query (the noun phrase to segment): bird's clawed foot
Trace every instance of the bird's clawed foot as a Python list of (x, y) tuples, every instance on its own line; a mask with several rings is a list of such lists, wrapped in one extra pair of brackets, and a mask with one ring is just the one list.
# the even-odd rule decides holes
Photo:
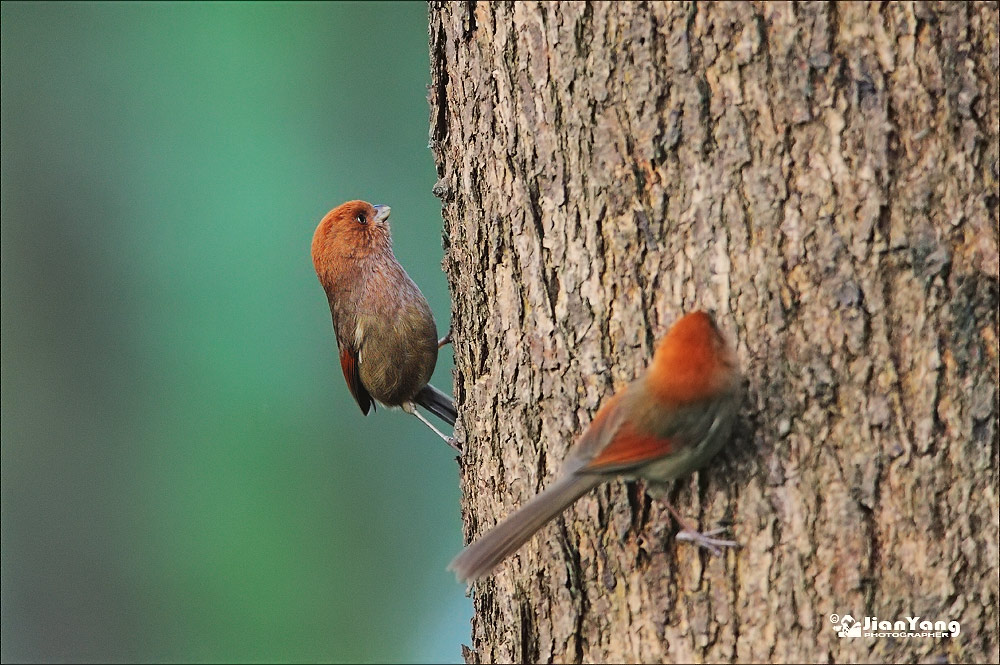
[(450, 328), (448, 333), (443, 337), (438, 340), (438, 349), (440, 349), (447, 344), (452, 343), (452, 332)]
[(417, 409), (414, 403), (407, 402), (402, 405), (402, 410), (415, 416), (428, 427), (447, 444), (457, 452), (461, 454), (462, 450), (453, 437), (446, 436), (422, 415)]
[(716, 555), (722, 555), (722, 548), (729, 547), (740, 547), (739, 542), (713, 537), (725, 532), (726, 528), (717, 528), (703, 533), (697, 530), (689, 521), (682, 517), (670, 503), (665, 502), (671, 513), (682, 529), (676, 536), (676, 540), (692, 542)]
[(726, 528), (716, 528), (704, 533), (693, 530), (685, 529), (681, 531), (676, 535), (676, 539), (680, 541), (687, 541), (696, 543), (698, 546), (708, 550), (716, 555), (722, 555), (722, 547), (740, 547), (740, 544), (735, 541), (725, 539), (715, 538), (716, 535), (725, 532)]

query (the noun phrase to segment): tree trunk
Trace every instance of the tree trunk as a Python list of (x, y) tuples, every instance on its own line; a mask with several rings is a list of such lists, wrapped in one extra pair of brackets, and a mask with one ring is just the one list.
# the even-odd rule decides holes
[[(641, 483), (610, 482), (582, 499), (473, 589), (475, 612), (468, 662), (851, 661), (998, 660), (998, 144), (998, 13), (996, 4), (857, 4), (433, 3), (430, 10), (432, 138), (447, 238), (445, 266), (454, 300), (456, 382), (465, 452), (461, 470), (468, 538), (481, 534), (553, 480), (569, 447), (607, 396), (646, 367), (656, 341), (682, 312), (710, 308), (737, 349), (747, 391), (736, 436), (725, 453), (702, 471), (676, 484), (675, 505), (705, 529), (724, 522), (743, 547), (718, 558), (674, 539), (677, 529), (665, 508), (645, 495)], [(838, 637), (832, 615), (961, 622), (958, 637)]]

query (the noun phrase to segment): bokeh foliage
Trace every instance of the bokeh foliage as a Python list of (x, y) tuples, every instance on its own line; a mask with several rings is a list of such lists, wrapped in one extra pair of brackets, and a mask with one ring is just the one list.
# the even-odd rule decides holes
[[(429, 299), (442, 334), (448, 323), (448, 295), (441, 269), (441, 223), (428, 140), (426, 6), (422, 3), (248, 4), (2, 4), (2, 660), (179, 661), (456, 661), (472, 608), (444, 566), (461, 544), (456, 467), (449, 450), (410, 415), (384, 411), (363, 418), (340, 377), (329, 314), (307, 253), (313, 229), (324, 212), (350, 197), (391, 204), (396, 254)], [(434, 383), (451, 392), (451, 352), (440, 359)]]

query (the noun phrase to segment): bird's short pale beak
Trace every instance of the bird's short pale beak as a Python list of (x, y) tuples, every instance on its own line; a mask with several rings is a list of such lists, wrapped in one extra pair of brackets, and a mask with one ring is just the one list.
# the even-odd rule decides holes
[(390, 206), (386, 205), (374, 205), (373, 207), (376, 213), (374, 220), (376, 222), (383, 222), (389, 218), (391, 210)]

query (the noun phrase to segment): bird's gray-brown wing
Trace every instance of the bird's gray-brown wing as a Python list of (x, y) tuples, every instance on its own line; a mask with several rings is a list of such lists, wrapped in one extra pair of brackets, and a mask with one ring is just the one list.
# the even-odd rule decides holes
[(590, 458), (582, 469), (587, 472), (614, 473), (630, 477), (630, 472), (635, 471), (645, 478), (663, 482), (683, 476), (701, 467), (718, 452), (730, 436), (738, 404), (730, 393), (688, 405), (677, 405), (666, 411), (655, 408), (644, 414), (634, 403), (630, 411), (634, 416), (634, 421), (622, 422), (603, 446)]
[(340, 363), (345, 380), (352, 395), (365, 415), (374, 407), (374, 400), (361, 378), (360, 369), (361, 346), (363, 342), (363, 335), (360, 331), (356, 303), (349, 297), (354, 291), (348, 290), (328, 293), (329, 303), (334, 331), (339, 352)]
[(374, 407), (374, 403), (369, 393), (361, 380), (358, 365), (358, 353), (345, 344), (341, 344), (339, 351), (340, 363), (346, 381), (352, 395), (365, 415)]

